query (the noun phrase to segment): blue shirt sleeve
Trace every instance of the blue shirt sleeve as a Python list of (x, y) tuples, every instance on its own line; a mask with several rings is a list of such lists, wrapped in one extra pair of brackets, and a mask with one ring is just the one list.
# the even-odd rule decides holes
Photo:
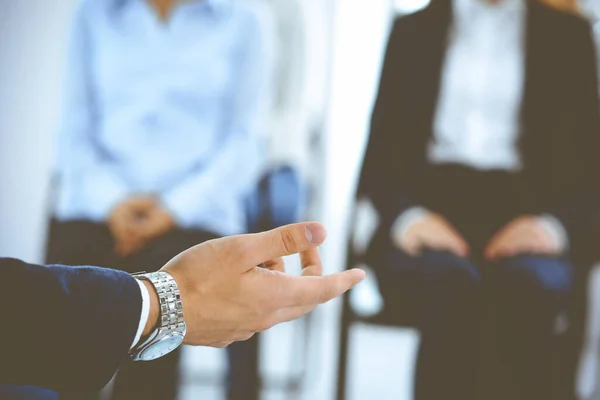
[(198, 220), (202, 220), (200, 213), (208, 208), (202, 205), (219, 202), (220, 198), (243, 200), (257, 185), (264, 163), (263, 145), (266, 138), (271, 102), (274, 59), (274, 27), (272, 18), (268, 8), (259, 8), (252, 14), (255, 18), (249, 18), (241, 37), (242, 42), (237, 55), (235, 74), (237, 80), (235, 98), (230, 99), (232, 113), (223, 126), (222, 135), (224, 139), (219, 150), (212, 159), (204, 163), (185, 179), (162, 195), (162, 200), (167, 209), (172, 212), (179, 225), (183, 227), (193, 227)]
[(98, 110), (94, 93), (92, 62), (93, 43), (91, 36), (89, 20), (94, 18), (93, 10), (90, 6), (93, 2), (83, 1), (77, 9), (71, 35), (67, 61), (67, 69), (64, 105), (60, 134), (57, 165), (57, 171), (61, 192), (57, 213), (60, 218), (61, 212), (67, 214), (71, 218), (76, 217), (100, 221), (106, 219), (113, 206), (128, 194), (128, 188), (111, 163), (110, 157), (103, 153), (97, 142), (96, 131), (98, 120)]

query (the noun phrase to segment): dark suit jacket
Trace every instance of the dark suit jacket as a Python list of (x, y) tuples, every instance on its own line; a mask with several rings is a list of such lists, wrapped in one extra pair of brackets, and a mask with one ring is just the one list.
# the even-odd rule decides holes
[(139, 287), (134, 278), (123, 272), (91, 267), (40, 266), (27, 264), (13, 259), (0, 259), (0, 303), (2, 308), (0, 334), (0, 384), (33, 385), (59, 391), (99, 390), (110, 380), (120, 363), (126, 358), (138, 327), (142, 304)]
[[(565, 225), (572, 242), (581, 243), (588, 231), (590, 219), (600, 205), (597, 154), (600, 149), (600, 121), (598, 117), (598, 90), (594, 43), (589, 24), (577, 16), (558, 12), (531, 0), (528, 4), (526, 24), (526, 75), (522, 111), (519, 149), (523, 163), (523, 174), (536, 200), (535, 212), (553, 214)], [(370, 137), (358, 190), (370, 197), (381, 217), (379, 240), (388, 240), (391, 225), (398, 215), (415, 204), (414, 191), (418, 187), (419, 173), (427, 164), (427, 145), (431, 137), (439, 91), (449, 29), (453, 19), (451, 0), (434, 0), (428, 8), (395, 21), (387, 48), (378, 95), (372, 118)]]

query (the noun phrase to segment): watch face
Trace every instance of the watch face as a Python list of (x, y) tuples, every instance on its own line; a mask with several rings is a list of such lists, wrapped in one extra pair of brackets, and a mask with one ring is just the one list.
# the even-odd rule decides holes
[(179, 335), (174, 335), (166, 337), (157, 343), (154, 344), (142, 352), (140, 358), (145, 361), (149, 361), (154, 360), (163, 356), (171, 352), (177, 348), (181, 345), (183, 341), (183, 337)]

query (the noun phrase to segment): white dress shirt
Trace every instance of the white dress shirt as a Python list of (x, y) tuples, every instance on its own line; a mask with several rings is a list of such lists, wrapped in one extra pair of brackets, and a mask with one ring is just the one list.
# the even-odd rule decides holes
[[(517, 144), (521, 128), (520, 114), (525, 80), (525, 40), (527, 7), (524, 0), (503, 0), (493, 3), (483, 0), (453, 0), (453, 24), (449, 32), (447, 52), (443, 71), (439, 98), (434, 123), (434, 133), (428, 149), (428, 159), (435, 164), (456, 163), (480, 170), (495, 170), (518, 171), (522, 166)], [(392, 230), (393, 237), (403, 237), (409, 227), (427, 217), (428, 211), (420, 206), (405, 211), (397, 220)], [(568, 236), (560, 221), (550, 215), (542, 215), (538, 220), (553, 238), (558, 248), (565, 250), (568, 245)]]
[(144, 284), (141, 280), (137, 280), (140, 290), (142, 298), (142, 308), (137, 332), (133, 342), (130, 347), (132, 350), (140, 340), (144, 329), (149, 317), (150, 305), (150, 299), (148, 290)]
[(523, 0), (503, 0), (493, 4), (482, 0), (454, 0), (454, 22), (450, 31), (448, 47), (442, 79), (440, 95), (434, 125), (434, 136), (429, 147), (429, 159), (434, 163), (458, 163), (482, 170), (496, 169), (509, 170), (518, 170), (520, 166), (519, 154), (516, 148), (516, 141), (520, 132), (520, 113), (523, 93), (525, 64), (524, 40), (526, 7)]

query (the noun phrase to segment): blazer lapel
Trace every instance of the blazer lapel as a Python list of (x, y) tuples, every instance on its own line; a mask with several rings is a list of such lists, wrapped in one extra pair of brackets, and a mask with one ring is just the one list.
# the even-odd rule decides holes
[(428, 135), (418, 135), (428, 141), (432, 130), (434, 117), (440, 90), (442, 74), (452, 17), (452, 7), (451, 0), (434, 0), (424, 13), (422, 23), (417, 25), (413, 40), (414, 46), (410, 56), (415, 57), (415, 62), (410, 63), (415, 69), (409, 72), (408, 76), (409, 94), (412, 98), (411, 102), (415, 112), (413, 116), (420, 127), (427, 130)]
[(519, 145), (524, 163), (529, 166), (540, 164), (529, 162), (531, 157), (544, 152), (543, 147), (551, 144), (551, 138), (539, 139), (538, 135), (544, 134), (543, 122), (547, 119), (544, 114), (550, 111), (546, 107), (548, 103), (546, 92), (551, 85), (548, 78), (552, 71), (553, 65), (548, 55), (552, 50), (548, 41), (544, 14), (545, 8), (533, 1), (528, 1), (528, 6), (526, 22), (525, 55), (525, 79), (521, 113), (521, 130)]
[(523, 132), (527, 131), (526, 127), (531, 123), (532, 115), (535, 111), (537, 88), (539, 84), (538, 76), (540, 72), (538, 65), (540, 58), (538, 54), (539, 48), (538, 43), (540, 43), (539, 36), (537, 11), (535, 6), (529, 2), (527, 10), (525, 46), (525, 83), (521, 114), (521, 118), (523, 125)]

